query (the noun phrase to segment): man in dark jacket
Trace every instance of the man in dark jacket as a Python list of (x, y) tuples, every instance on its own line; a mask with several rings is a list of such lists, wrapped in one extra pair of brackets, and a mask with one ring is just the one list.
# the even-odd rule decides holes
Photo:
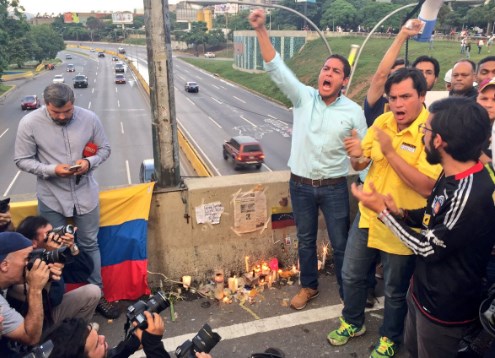
[[(82, 319), (66, 319), (45, 337), (44, 341), (51, 340), (54, 347), (49, 358), (126, 358), (133, 354), (142, 345), (145, 354), (147, 358), (165, 358), (170, 357), (166, 351), (161, 340), (165, 329), (164, 321), (158, 313), (153, 313), (143, 311), (149, 326), (144, 330), (136, 328), (132, 334), (113, 348), (109, 348), (104, 335), (100, 335), (96, 331)], [(208, 353), (196, 353), (195, 357), (202, 358), (212, 358)]]
[[(490, 131), (490, 123), (487, 113), (480, 105), (468, 99), (451, 97), (432, 104), (427, 122), (422, 126), (427, 160), (432, 164), (441, 164), (444, 170), (429, 197), (425, 208), (414, 210), (398, 209), (390, 195), (381, 195), (372, 187), (370, 192), (359, 191), (355, 185), (352, 192), (364, 205), (379, 214), (378, 218), (407, 246), (417, 255), (416, 265), (408, 296), (408, 312), (405, 331), (405, 345), (411, 357), (456, 357), (459, 342), (471, 324), (476, 321), (482, 293), (482, 279), (495, 237), (495, 206), (493, 197), (495, 184), (486, 169), (478, 159), (482, 150), (486, 145)], [(411, 227), (421, 228), (420, 232), (414, 231)]]

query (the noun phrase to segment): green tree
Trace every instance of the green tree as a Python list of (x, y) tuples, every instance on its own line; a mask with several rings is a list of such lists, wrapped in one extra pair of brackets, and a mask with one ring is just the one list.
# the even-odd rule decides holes
[(345, 0), (336, 0), (331, 2), (331, 4), (323, 8), (323, 12), (320, 23), (320, 27), (322, 25), (335, 24), (335, 26), (340, 26), (344, 28), (353, 28), (357, 27), (359, 18), (357, 9), (350, 3)]
[(86, 26), (90, 34), (91, 41), (99, 41), (101, 38), (101, 32), (105, 27), (105, 26), (104, 22), (99, 19), (95, 17), (89, 17), (86, 22)]
[(24, 64), (32, 59), (32, 50), (34, 46), (30, 36), (19, 38), (11, 39), (9, 46), (9, 64), (17, 64), (18, 68), (22, 68)]
[(24, 10), (20, 5), (18, 0), (0, 0), (0, 73), (4, 71), (11, 62), (12, 51), (12, 47), (17, 40), (26, 36), (29, 31), (29, 25), (26, 21), (26, 19), (22, 12)]
[(192, 22), (191, 26), (191, 30), (186, 34), (184, 40), (188, 45), (192, 44), (196, 52), (196, 56), (199, 56), (199, 45), (203, 45), (203, 50), (208, 40), (207, 27), (206, 22), (199, 22)]
[(32, 58), (36, 59), (40, 63), (45, 59), (51, 59), (56, 57), (57, 53), (65, 48), (65, 45), (63, 39), (60, 34), (55, 31), (50, 25), (42, 24), (44, 25), (32, 26), (30, 33), (31, 38), (33, 43), (32, 52)]
[(213, 29), (208, 32), (207, 37), (207, 44), (211, 46), (217, 46), (226, 43), (226, 39), (222, 30), (220, 29)]

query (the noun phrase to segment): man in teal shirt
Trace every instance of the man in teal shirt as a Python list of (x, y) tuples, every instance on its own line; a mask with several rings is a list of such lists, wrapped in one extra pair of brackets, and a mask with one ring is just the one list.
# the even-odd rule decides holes
[(351, 68), (347, 60), (339, 55), (332, 55), (325, 61), (318, 78), (318, 89), (305, 85), (299, 81), (282, 60), (272, 45), (265, 24), (266, 18), (263, 10), (257, 8), (249, 15), (249, 21), (256, 33), (265, 67), (272, 79), (293, 104), (293, 117), (292, 148), (288, 164), (291, 170), (290, 193), (297, 231), (301, 289), (291, 302), (291, 307), (298, 310), (303, 309), (310, 300), (318, 295), (317, 251), (316, 244), (318, 225), (318, 211), (321, 210), (325, 218), (328, 233), (332, 246), (340, 297), (343, 298), (341, 272), (349, 225), (349, 201), (346, 177), (348, 174), (349, 162), (343, 142), (344, 138), (356, 135), (363, 137), (367, 128), (365, 118), (361, 108), (342, 94), (342, 87), (348, 83)]

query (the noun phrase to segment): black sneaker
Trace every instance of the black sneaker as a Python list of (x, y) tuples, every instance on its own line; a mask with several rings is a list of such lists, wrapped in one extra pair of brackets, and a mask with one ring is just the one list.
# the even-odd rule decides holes
[(120, 316), (120, 312), (116, 304), (108, 302), (104, 297), (101, 297), (101, 298), (96, 308), (96, 311), (100, 313), (103, 316), (108, 319), (116, 319)]

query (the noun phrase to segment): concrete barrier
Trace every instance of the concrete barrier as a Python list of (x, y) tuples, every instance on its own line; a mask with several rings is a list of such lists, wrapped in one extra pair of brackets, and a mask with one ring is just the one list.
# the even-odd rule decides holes
[(5, 75), (1, 76), (1, 79), (4, 81), (10, 81), (15, 80), (28, 78), (32, 78), (34, 75), (35, 74), (31, 71), (28, 71), (24, 72), (16, 74)]

